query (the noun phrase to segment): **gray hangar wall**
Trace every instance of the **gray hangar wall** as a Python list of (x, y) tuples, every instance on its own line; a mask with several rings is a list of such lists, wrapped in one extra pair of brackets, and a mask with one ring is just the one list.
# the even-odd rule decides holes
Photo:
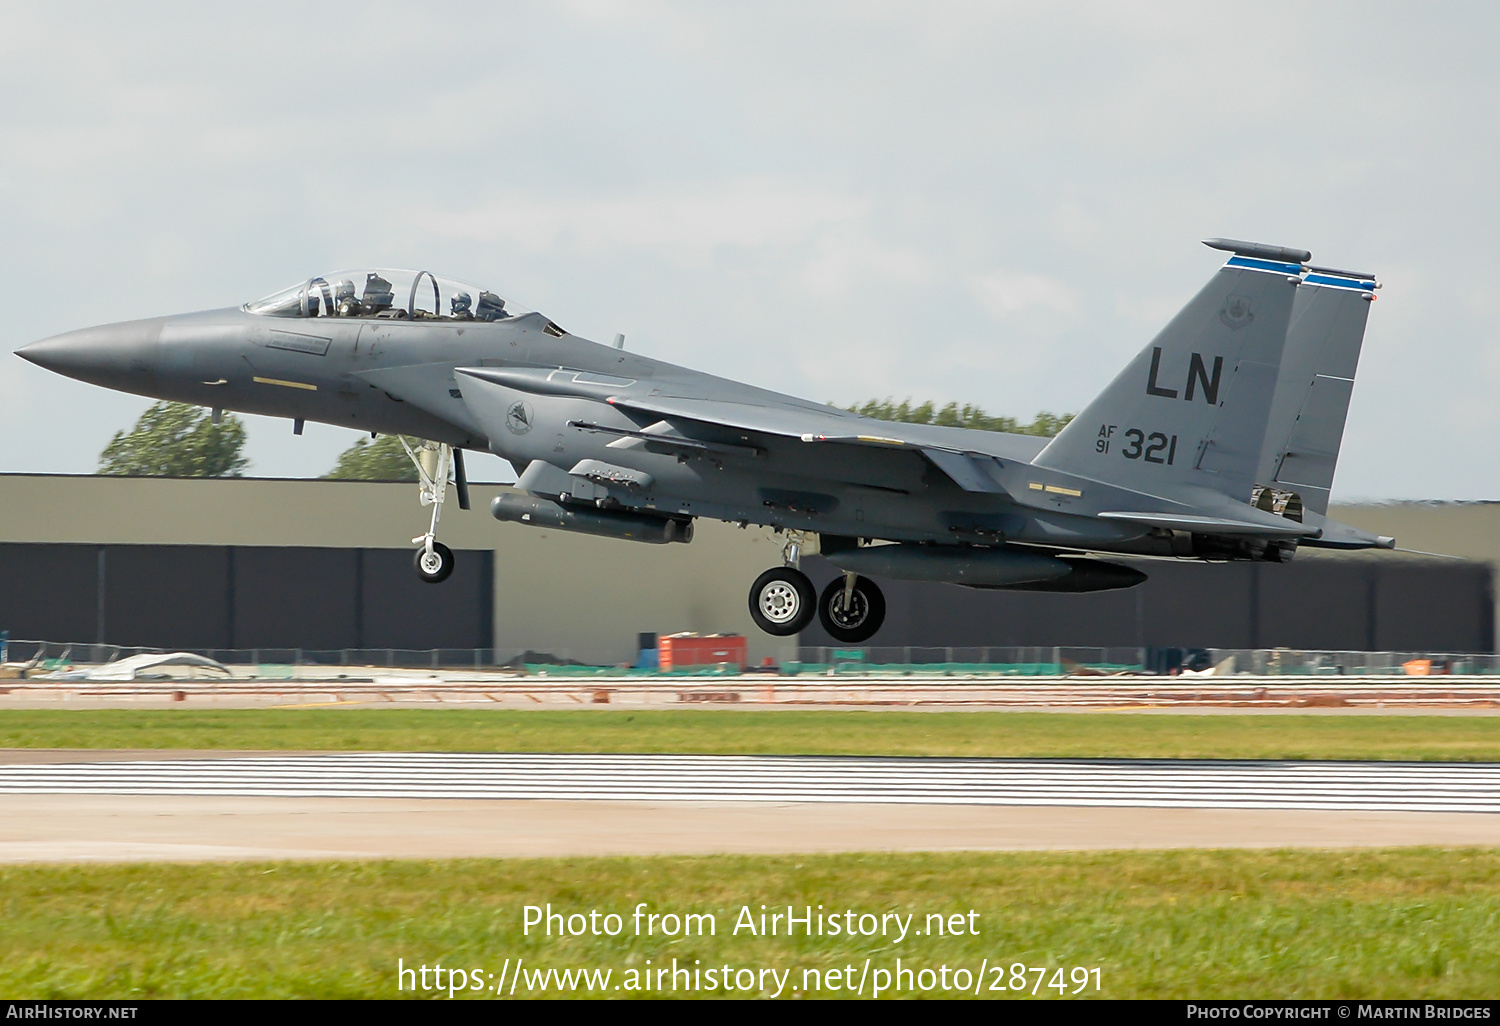
[(411, 554), (403, 550), (347, 548), (45, 544), (0, 544), (0, 626), (14, 637), (181, 649), (489, 648), (492, 644), (492, 551), (462, 551), (453, 576), (439, 588), (422, 583), (413, 573)]
[[(60, 641), (108, 642), (176, 648), (494, 648), (507, 655), (527, 648), (605, 664), (632, 659), (638, 632), (745, 633), (752, 658), (795, 659), (798, 640), (764, 636), (750, 622), (745, 593), (756, 574), (779, 563), (781, 537), (702, 520), (692, 545), (652, 546), (495, 522), (486, 507), (504, 486), (474, 484), (474, 510), (445, 509), (440, 535), (459, 555), (455, 577), (436, 587), (415, 580), (409, 541), (428, 521), (411, 484), (309, 480), (128, 478), (91, 475), (0, 475), (0, 631)], [(1412, 547), (1464, 557), (1474, 562), (1420, 560), (1394, 553), (1349, 559), (1303, 552), (1289, 565), (1142, 563), (1151, 580), (1132, 591), (1077, 596), (976, 591), (950, 586), (883, 581), (892, 611), (877, 645), (1125, 645), (1491, 651), (1495, 636), (1490, 564), (1500, 562), (1500, 503), (1402, 503), (1333, 508), (1333, 516)], [(820, 584), (833, 577), (832, 567), (811, 556), (804, 562)], [(828, 642), (816, 626), (799, 639), (809, 646)]]
[[(1076, 595), (983, 590), (916, 582), (880, 581), (888, 606), (886, 626), (871, 644), (922, 646), (1164, 646), (1239, 649), (1267, 648), (1455, 652), (1494, 652), (1494, 603), (1491, 565), (1477, 562), (1300, 557), (1291, 564), (1247, 563), (1212, 564), (1141, 561), (1132, 564), (1150, 575), (1144, 584), (1129, 590)], [(803, 561), (819, 589), (838, 574), (832, 565), (820, 558)], [(800, 636), (804, 646), (837, 645), (817, 624)]]
[[(493, 551), (461, 551), (453, 577), (436, 588), (416, 580), (407, 550), (342, 548), (46, 544), (0, 544), (0, 626), (19, 637), (186, 649), (492, 648)], [(1145, 563), (1151, 579), (1133, 590), (1081, 595), (984, 591), (934, 584), (882, 580), (888, 606), (888, 623), (873, 642), (881, 646), (1155, 646), (1464, 652), (1494, 651), (1491, 568), (1487, 564), (1318, 559), (1287, 565)], [(808, 557), (803, 564), (820, 588), (838, 574), (822, 557)], [(837, 644), (816, 625), (800, 636), (803, 645)]]
[[(439, 537), (459, 555), (454, 577), (436, 587), (419, 582), (411, 566), (412, 539), (429, 521), (412, 484), (324, 480), (135, 478), (99, 475), (0, 475), (0, 544), (13, 545), (0, 564), (0, 630), (54, 641), (96, 642), (99, 593), (104, 595), (104, 633), (109, 643), (214, 648), (232, 634), (235, 647), (365, 648), (494, 647), (503, 657), (530, 649), (605, 665), (634, 659), (638, 634), (686, 632), (747, 634), (751, 658), (795, 659), (796, 639), (775, 639), (754, 630), (744, 593), (756, 575), (779, 560), (780, 539), (716, 522), (701, 522), (692, 545), (647, 545), (496, 522), (487, 511), (492, 498), (511, 489), (495, 484), (472, 483), (473, 509), (444, 508)], [(104, 590), (98, 590), (98, 548), (104, 547)], [(187, 645), (185, 639), (216, 635), (212, 642)]]

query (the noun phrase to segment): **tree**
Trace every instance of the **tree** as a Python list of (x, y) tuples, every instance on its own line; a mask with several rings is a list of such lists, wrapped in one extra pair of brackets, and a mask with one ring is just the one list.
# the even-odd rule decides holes
[(362, 437), (341, 454), (334, 469), (323, 477), (327, 479), (416, 482), (418, 478), (416, 469), (402, 446), (398, 435), (385, 435), (372, 442)]
[(232, 414), (224, 414), (221, 424), (215, 425), (206, 411), (199, 407), (181, 403), (157, 402), (143, 414), (129, 433), (118, 431), (100, 455), (99, 473), (112, 475), (180, 477), (239, 477), (250, 461), (242, 455), (246, 437), (244, 424)]
[(872, 399), (848, 408), (852, 412), (875, 419), (920, 424), (929, 424), (1049, 437), (1055, 436), (1073, 418), (1073, 414), (1056, 415), (1046, 411), (1038, 413), (1031, 423), (1024, 424), (1011, 417), (989, 415), (980, 407), (970, 404), (961, 405), (952, 401), (939, 410), (932, 401), (913, 407), (909, 398), (897, 405), (891, 397), (884, 400)]

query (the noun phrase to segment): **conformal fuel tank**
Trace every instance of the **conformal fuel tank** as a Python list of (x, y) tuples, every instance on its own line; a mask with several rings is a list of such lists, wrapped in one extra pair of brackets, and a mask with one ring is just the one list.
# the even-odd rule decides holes
[(840, 568), (869, 576), (895, 579), (952, 583), (983, 587), (996, 587), (1061, 578), (1073, 571), (1069, 564), (1049, 554), (1008, 547), (981, 548), (952, 545), (891, 544), (849, 549), (825, 554), (827, 559)]

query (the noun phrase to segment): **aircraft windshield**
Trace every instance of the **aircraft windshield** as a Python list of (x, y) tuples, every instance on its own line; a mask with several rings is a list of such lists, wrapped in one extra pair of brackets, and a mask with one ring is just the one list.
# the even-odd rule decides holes
[(344, 270), (325, 276), (315, 277), (245, 306), (248, 312), (272, 316), (495, 321), (532, 312), (513, 305), (486, 289), (425, 271), (385, 269)]

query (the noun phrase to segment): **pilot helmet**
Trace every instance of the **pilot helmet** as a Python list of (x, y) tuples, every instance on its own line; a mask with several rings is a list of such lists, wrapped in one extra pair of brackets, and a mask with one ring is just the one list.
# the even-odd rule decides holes
[(452, 315), (467, 315), (470, 311), (471, 298), (469, 294), (465, 292), (459, 291), (450, 298)]

